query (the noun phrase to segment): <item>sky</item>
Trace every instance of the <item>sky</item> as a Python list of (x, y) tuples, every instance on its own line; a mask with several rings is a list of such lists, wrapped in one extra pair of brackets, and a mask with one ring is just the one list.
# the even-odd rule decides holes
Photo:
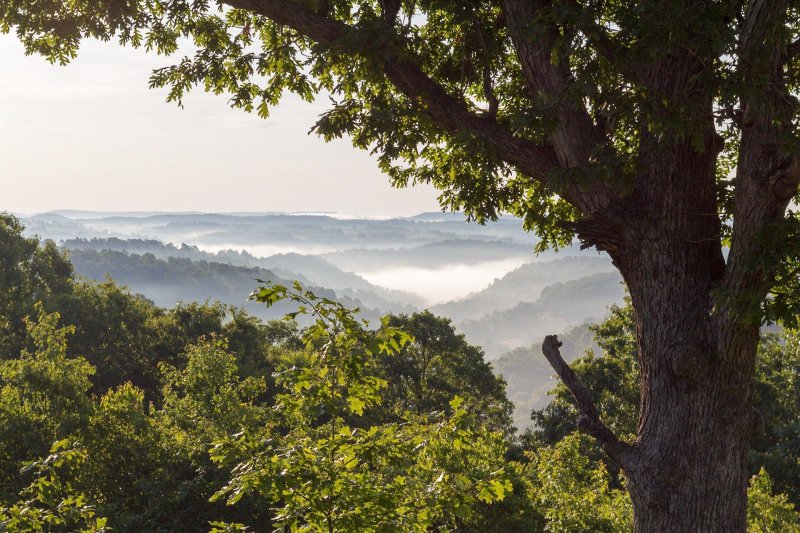
[(267, 120), (229, 107), (225, 96), (206, 95), (200, 88), (185, 99), (184, 109), (165, 101), (166, 91), (147, 88), (151, 69), (177, 61), (110, 43), (85, 42), (77, 60), (65, 67), (50, 64), (40, 56), (27, 56), (14, 36), (0, 34), (0, 185), (2, 200), (0, 210), (28, 214), (60, 209), (111, 211), (289, 212), (329, 212), (373, 216), (406, 216), (439, 209), (434, 188), (425, 185), (397, 191), (378, 169), (374, 157), (352, 147), (347, 139), (326, 143), (307, 131), (326, 106), (323, 100), (310, 104), (287, 96)]

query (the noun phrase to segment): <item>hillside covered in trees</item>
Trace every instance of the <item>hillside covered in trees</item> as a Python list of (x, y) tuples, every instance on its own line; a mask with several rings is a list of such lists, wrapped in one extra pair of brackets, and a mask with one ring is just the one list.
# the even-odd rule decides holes
[[(320, 291), (276, 277), (253, 285), (253, 304), (293, 310), (287, 319), (265, 321), (240, 308), (218, 303), (185, 303), (166, 309), (110, 280), (96, 281), (75, 276), (72, 263), (53, 243), (24, 237), (18, 220), (4, 214), (0, 219), (0, 504), (0, 524), (7, 531), (269, 531), (280, 530), (339, 531), (628, 531), (632, 524), (632, 508), (620, 473), (593, 442), (576, 432), (577, 410), (563, 385), (553, 386), (552, 402), (532, 412), (535, 427), (519, 434), (514, 430), (507, 383), (484, 358), (482, 349), (467, 342), (448, 319), (426, 312), (388, 315), (367, 329), (359, 316)], [(765, 426), (752, 443), (749, 520), (752, 531), (800, 531), (798, 462), (800, 404), (800, 339), (790, 331), (764, 338), (757, 382), (757, 401)], [(594, 352), (567, 355), (618, 433), (633, 433), (637, 408), (637, 367), (630, 306), (613, 307), (610, 319), (591, 327), (592, 342), (582, 328), (574, 333), (572, 345), (595, 346)], [(531, 350), (519, 349), (496, 362), (529, 388), (548, 388), (526, 373), (526, 360), (542, 366)], [(146, 260), (159, 269), (170, 262), (151, 256)], [(212, 268), (213, 263), (192, 262), (192, 268)]]
[[(100, 281), (107, 275), (165, 307), (181, 302), (217, 300), (246, 309), (264, 319), (278, 318), (284, 309), (266, 309), (246, 302), (254, 279), (297, 280), (330, 294), (373, 319), (383, 313), (408, 313), (428, 308), (436, 314), (450, 318), (466, 335), (469, 341), (482, 346), (490, 359), (540, 340), (546, 333), (565, 332), (587, 321), (604, 318), (609, 304), (622, 302), (622, 287), (608, 258), (574, 248), (531, 255), (537, 241), (519, 228), (519, 221), (508, 217), (482, 227), (480, 233), (453, 214), (433, 213), (404, 219), (374, 220), (318, 215), (121, 214), (62, 212), (27, 217), (28, 233), (54, 239), (69, 253), (77, 273)], [(503, 320), (503, 313), (516, 319)]]
[[(514, 269), (513, 265), (522, 250), (528, 257), (531, 245), (527, 234), (514, 230), (506, 220), (485, 226), (488, 234), (501, 240), (487, 243), (448, 214), (434, 214), (391, 221), (349, 219), (341, 220), (326, 216), (182, 215), (80, 215), (85, 218), (68, 218), (63, 215), (42, 215), (26, 219), (51, 236), (61, 235), (60, 245), (68, 254), (77, 274), (101, 281), (108, 276), (165, 308), (177, 303), (217, 301), (245, 309), (263, 320), (277, 319), (290, 310), (282, 303), (269, 308), (247, 300), (256, 278), (285, 284), (297, 279), (316, 292), (355, 308), (374, 324), (382, 313), (411, 313), (429, 308), (434, 314), (449, 318), (470, 343), (481, 346), (487, 358), (496, 362), (496, 370), (508, 381), (508, 394), (515, 405), (514, 424), (519, 429), (530, 427), (530, 409), (547, 404), (546, 392), (553, 383), (551, 367), (538, 355), (540, 341), (547, 333), (586, 330), (583, 324), (606, 317), (608, 305), (622, 302), (623, 288), (607, 257), (567, 249), (554, 258), (547, 253)], [(412, 283), (442, 273), (457, 280), (463, 268), (484, 269), (488, 260), (511, 261), (508, 271), (473, 292), (429, 306), (424, 297), (426, 290), (398, 291), (372, 283), (357, 273), (372, 268), (408, 277)], [(204, 241), (196, 236), (201, 226), (210, 234), (216, 231), (231, 232), (234, 226), (263, 229), (257, 238), (249, 228), (245, 249), (210, 252), (200, 248)], [(289, 252), (259, 257), (247, 250), (283, 250), (310, 245), (328, 222), (340, 227), (339, 251), (318, 254)], [(563, 337), (564, 349), (577, 356), (590, 346), (588, 333)], [(389, 238), (386, 227), (399, 229), (398, 236), (383, 248), (374, 244), (373, 233)], [(152, 236), (179, 238), (196, 244), (173, 245), (154, 238), (133, 238), (130, 234), (145, 233)], [(154, 221), (171, 226), (176, 221), (185, 221), (186, 233), (168, 233)], [(121, 237), (64, 238), (73, 230), (77, 235), (115, 233)], [(278, 230), (292, 233), (299, 241), (287, 245)], [(520, 351), (533, 355), (513, 364), (507, 364)], [(46, 221), (62, 221), (57, 231)]]

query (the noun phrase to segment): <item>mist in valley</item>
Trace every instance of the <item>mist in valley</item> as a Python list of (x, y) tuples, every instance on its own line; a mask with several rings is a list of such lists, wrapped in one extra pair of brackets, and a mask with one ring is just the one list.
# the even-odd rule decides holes
[(165, 308), (179, 303), (216, 301), (242, 308), (265, 320), (278, 319), (291, 310), (286, 304), (268, 308), (247, 299), (260, 281), (286, 285), (296, 279), (319, 295), (339, 300), (348, 307), (359, 308), (362, 316), (375, 324), (385, 313), (408, 314), (425, 309), (450, 319), (471, 344), (481, 346), (498, 373), (507, 375), (509, 396), (518, 405), (514, 420), (519, 428), (527, 425), (530, 408), (546, 404), (551, 372), (538, 348), (545, 334), (566, 334), (576, 356), (592, 345), (584, 324), (604, 318), (609, 305), (621, 302), (625, 292), (607, 257), (573, 247), (557, 252), (534, 253), (535, 237), (521, 229), (521, 221), (508, 217), (484, 225), (468, 224), (459, 213), (428, 213), (406, 218), (364, 218), (318, 214), (95, 213), (62, 211), (24, 217), (28, 233), (52, 240), (68, 252), (78, 275), (101, 280), (108, 276)]

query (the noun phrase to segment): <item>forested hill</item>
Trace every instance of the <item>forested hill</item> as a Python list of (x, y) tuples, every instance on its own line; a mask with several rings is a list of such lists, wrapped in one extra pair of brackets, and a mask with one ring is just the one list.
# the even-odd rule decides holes
[(459, 328), (472, 342), (482, 346), (490, 358), (495, 358), (504, 352), (514, 348), (540, 342), (545, 336), (554, 332), (564, 332), (569, 329), (568, 325), (600, 320), (606, 315), (609, 305), (622, 302), (625, 293), (621, 278), (617, 272), (607, 272), (584, 277), (571, 281), (553, 284), (544, 288), (536, 301), (519, 303), (512, 308), (494, 312), (478, 319), (459, 322)]
[[(290, 253), (260, 258), (243, 251), (206, 252), (189, 245), (176, 246), (153, 240), (104, 238), (66, 240), (62, 246), (70, 253), (77, 273), (93, 279), (102, 279), (107, 275), (168, 308), (178, 301), (218, 300), (231, 305), (242, 305), (266, 320), (278, 316), (284, 309), (268, 310), (247, 302), (247, 297), (256, 285), (256, 279), (275, 279), (282, 283), (296, 279), (346, 303), (363, 309), (372, 321), (384, 313), (408, 313), (428, 307), (416, 295), (374, 285), (355, 273), (343, 270), (349, 266), (384, 265), (398, 276), (406, 275), (406, 266), (415, 275), (424, 276), (426, 264), (432, 261), (431, 255), (448, 256), (457, 264), (482, 246), (484, 257), (505, 257), (500, 251), (517, 253), (520, 248), (500, 243), (494, 246), (469, 241), (442, 243), (441, 249), (431, 245), (405, 250), (353, 250), (323, 257)], [(430, 307), (436, 314), (450, 318), (471, 342), (481, 345), (492, 360), (506, 351), (538, 341), (546, 334), (564, 332), (589, 319), (603, 318), (609, 305), (621, 301), (622, 291), (618, 276), (610, 272), (611, 266), (606, 257), (579, 256), (525, 264), (505, 274), (487, 287), (464, 298)], [(438, 275), (446, 275), (450, 270), (445, 266)], [(342, 266), (334, 266), (328, 259), (340, 261)]]
[(306, 284), (320, 296), (338, 300), (349, 307), (360, 308), (364, 317), (370, 320), (377, 320), (384, 312), (369, 308), (360, 301), (337, 293), (330, 289), (313, 285), (301, 275), (293, 275), (290, 280), (277, 275), (273, 271), (258, 267), (236, 266), (219, 262), (167, 256), (162, 260), (150, 253), (139, 254), (108, 250), (80, 249), (70, 249), (68, 254), (77, 274), (97, 280), (110, 276), (116, 281), (144, 295), (160, 306), (171, 307), (177, 302), (195, 302), (218, 301), (244, 308), (258, 317), (267, 320), (280, 318), (290, 310), (284, 303), (269, 307), (247, 300), (254, 289), (261, 284), (260, 280), (277, 284), (290, 285), (296, 279)]
[[(383, 278), (390, 283), (394, 277), (408, 276), (424, 281), (429, 277), (449, 283), (471, 264), (475, 273), (495, 263), (509, 262), (505, 271), (486, 286), (461, 298), (429, 307), (436, 314), (451, 319), (457, 330), (464, 333), (468, 341), (482, 347), (488, 359), (497, 361), (496, 370), (507, 379), (509, 395), (516, 404), (514, 420), (518, 429), (530, 426), (529, 410), (544, 405), (552, 371), (541, 356), (539, 344), (545, 334), (565, 334), (585, 321), (605, 317), (609, 304), (621, 302), (622, 290), (608, 258), (592, 254), (563, 256), (531, 262), (530, 247), (512, 239), (489, 242), (453, 232), (445, 242), (424, 242), (452, 227), (452, 219), (429, 217), (422, 222), (390, 225), (404, 228), (406, 241), (422, 242), (418, 246), (375, 249), (363, 246), (371, 240), (363, 234), (382, 224), (371, 221), (345, 221), (339, 226), (351, 236), (348, 246), (336, 252), (317, 255), (290, 252), (261, 257), (242, 249), (210, 252), (189, 244), (176, 245), (153, 239), (104, 237), (66, 239), (61, 246), (70, 252), (78, 274), (102, 280), (106, 274), (168, 308), (178, 302), (217, 300), (244, 308), (265, 319), (279, 317), (285, 308), (270, 309), (245, 300), (256, 285), (254, 278), (277, 280), (280, 284), (297, 279), (323, 293), (364, 309), (374, 325), (382, 313), (410, 313), (426, 308), (423, 289), (415, 293), (390, 289), (370, 282), (354, 271), (385, 272)], [(270, 224), (279, 219), (282, 228), (312, 240), (319, 217), (266, 217)], [(244, 223), (251, 218), (197, 217), (153, 217), (144, 221), (181, 221), (196, 225), (201, 223), (230, 230), (230, 219)], [(140, 225), (143, 220), (120, 217), (107, 224), (104, 219), (85, 221), (99, 227), (122, 229), (122, 221)], [(260, 238), (270, 242), (278, 237), (268, 233)], [(427, 283), (435, 291), (436, 280)]]
[(152, 239), (88, 238), (65, 239), (61, 244), (64, 249), (74, 250), (121, 251), (139, 254), (149, 253), (160, 259), (176, 257), (222, 263), (246, 267), (257, 267), (270, 270), (275, 274), (286, 279), (307, 280), (315, 285), (335, 290), (339, 295), (357, 298), (367, 306), (395, 312), (410, 311), (422, 304), (421, 299), (413, 294), (384, 288), (371, 284), (362, 277), (341, 269), (319, 256), (294, 253), (282, 253), (264, 257), (257, 257), (244, 250), (221, 250), (214, 253), (201, 250), (196, 246), (185, 244), (178, 246)]
[[(585, 257), (571, 257), (525, 264), (496, 280), (484, 290), (459, 300), (432, 306), (431, 310), (435, 313), (450, 317), (457, 322), (479, 318), (497, 311), (508, 309), (522, 301), (533, 302), (537, 300), (545, 288), (551, 285), (580, 279), (594, 274), (613, 271), (613, 266), (607, 257), (583, 256)], [(606, 305), (613, 303), (613, 298)], [(594, 308), (589, 313), (595, 313)]]
[[(205, 282), (224, 292), (255, 277), (281, 282), (270, 270), (115, 251), (72, 250), (74, 264), (52, 243), (24, 237), (15, 218), (0, 213), (0, 416), (0, 530), (12, 532), (74, 531), (139, 533), (262, 532), (289, 529), (298, 523), (341, 533), (357, 531), (593, 531), (624, 532), (632, 529), (632, 504), (615, 470), (604, 460), (600, 447), (577, 432), (578, 415), (571, 397), (550, 375), (536, 346), (514, 350), (492, 364), (446, 320), (429, 312), (387, 316), (382, 323), (363, 328), (358, 315), (324, 296), (336, 296), (329, 290), (271, 286), (257, 291), (258, 305), (286, 308), (310, 326), (301, 329), (292, 319), (266, 322), (242, 310), (215, 303), (158, 306), (108, 280), (100, 282), (72, 275), (74, 266), (125, 273), (136, 283), (155, 280), (191, 292)], [(800, 468), (792, 452), (799, 448), (800, 336), (788, 331), (763, 338), (753, 395), (766, 424), (749, 451), (751, 523), (752, 531), (800, 531), (800, 516), (792, 506), (800, 500)], [(564, 337), (563, 354), (593, 397), (600, 398), (605, 422), (624, 435), (635, 429), (638, 377), (631, 307), (623, 305), (588, 333), (585, 326)], [(570, 283), (543, 290), (539, 302), (564, 299), (570, 294)], [(606, 273), (574, 282), (574, 294), (586, 296)], [(532, 413), (537, 426), (517, 436), (512, 421), (528, 421)], [(580, 354), (587, 345), (595, 346), (594, 356)], [(519, 405), (513, 414), (509, 396)]]
[[(525, 264), (493, 282), (490, 286), (464, 299), (431, 307), (433, 313), (452, 319), (459, 332), (465, 332), (468, 340), (483, 347), (488, 359), (496, 360), (495, 370), (507, 380), (509, 398), (515, 403), (514, 424), (519, 429), (530, 427), (530, 409), (543, 407), (548, 400), (546, 394), (553, 384), (552, 370), (541, 355), (539, 345), (543, 336), (555, 332), (562, 334), (567, 357), (577, 357), (591, 344), (586, 326), (574, 327), (582, 321), (605, 316), (609, 304), (621, 301), (622, 290), (607, 258), (575, 257)], [(153, 240), (108, 238), (104, 239), (73, 239), (64, 242), (77, 273), (100, 281), (107, 275), (165, 307), (173, 307), (177, 301), (192, 302), (219, 301), (244, 308), (262, 319), (278, 318), (290, 310), (283, 303), (271, 308), (246, 300), (260, 279), (286, 285), (296, 279), (311, 287), (317, 294), (342, 301), (349, 306), (363, 309), (363, 314), (375, 324), (383, 313), (410, 313), (420, 309), (401, 302), (414, 299), (411, 294), (381, 289), (317, 256), (285, 253), (260, 259), (246, 252), (224, 251), (209, 253), (188, 245), (176, 246)], [(421, 253), (411, 250), (406, 257)]]

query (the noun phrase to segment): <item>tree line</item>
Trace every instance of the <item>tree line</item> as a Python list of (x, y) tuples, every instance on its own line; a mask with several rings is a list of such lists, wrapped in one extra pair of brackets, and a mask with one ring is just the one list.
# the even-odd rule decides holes
[[(480, 348), (469, 345), (448, 321), (428, 312), (387, 316), (369, 327), (353, 310), (299, 286), (265, 285), (252, 294), (264, 306), (288, 301), (297, 310), (285, 320), (262, 322), (243, 311), (216, 303), (191, 303), (164, 310), (108, 280), (98, 282), (74, 277), (69, 259), (51, 243), (24, 237), (22, 225), (8, 214), (0, 218), (0, 310), (0, 528), (7, 531), (549, 531), (627, 531), (633, 527), (633, 510), (620, 469), (606, 458), (599, 447), (577, 432), (575, 406), (564, 386), (557, 386), (550, 406), (533, 414), (537, 428), (516, 436), (503, 380), (493, 373)], [(750, 528), (754, 531), (800, 531), (797, 451), (800, 446), (799, 412), (800, 337), (789, 332), (763, 340), (757, 385), (765, 428), (751, 448)], [(637, 369), (631, 308), (613, 308), (611, 318), (592, 329), (604, 353), (578, 359), (573, 366), (609, 417), (605, 421), (621, 435), (635, 431)], [(301, 313), (308, 318), (301, 329), (295, 319)]]

